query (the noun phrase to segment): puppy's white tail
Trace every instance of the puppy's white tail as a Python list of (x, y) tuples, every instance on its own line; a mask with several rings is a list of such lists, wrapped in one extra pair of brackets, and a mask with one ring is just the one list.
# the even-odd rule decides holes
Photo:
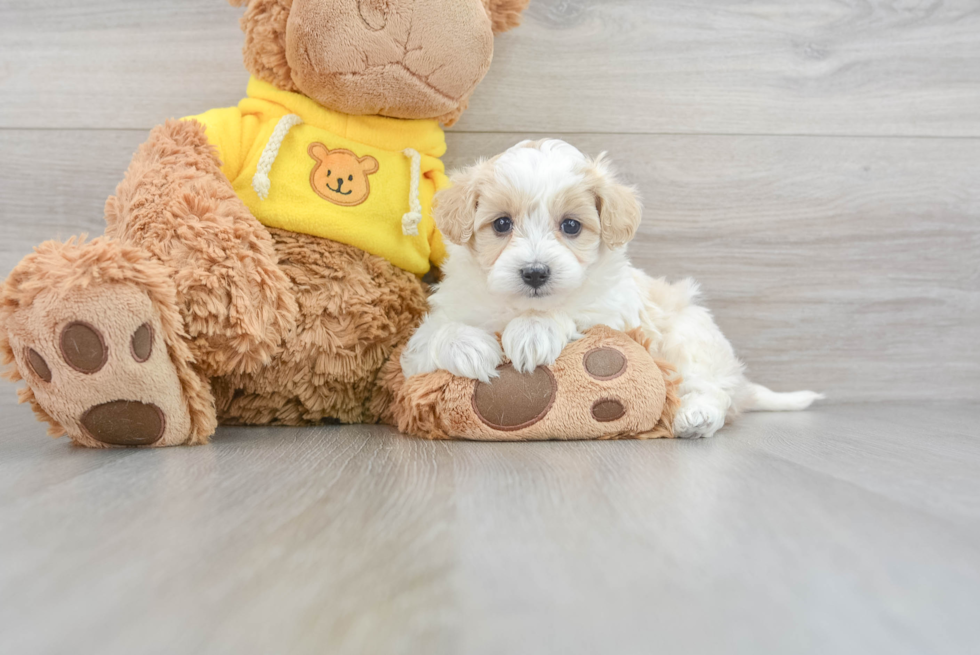
[(808, 408), (814, 401), (825, 398), (823, 394), (810, 391), (800, 391), (785, 393), (775, 392), (762, 385), (752, 383), (748, 384), (748, 394), (743, 406), (744, 411), (798, 411)]

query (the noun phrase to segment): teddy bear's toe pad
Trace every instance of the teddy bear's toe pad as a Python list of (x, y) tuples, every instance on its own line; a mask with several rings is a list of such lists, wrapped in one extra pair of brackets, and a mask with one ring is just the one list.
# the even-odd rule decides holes
[(125, 446), (142, 446), (154, 444), (162, 437), (165, 429), (165, 419), (162, 410), (154, 404), (119, 400), (96, 405), (85, 412), (81, 419), (81, 424), (93, 438), (105, 444)]
[(584, 367), (589, 375), (595, 379), (607, 381), (615, 379), (624, 373), (627, 367), (626, 357), (619, 351), (609, 347), (600, 347), (589, 351), (584, 358)]
[(40, 380), (47, 383), (51, 382), (52, 378), (52, 372), (46, 361), (38, 352), (33, 349), (28, 349), (28, 362), (31, 369)]
[(72, 322), (61, 331), (60, 344), (61, 354), (66, 363), (77, 371), (89, 374), (98, 372), (106, 363), (108, 356), (108, 351), (103, 337), (97, 328), (83, 322)]
[(545, 417), (555, 400), (557, 388), (554, 376), (548, 368), (538, 367), (533, 373), (525, 375), (517, 372), (511, 363), (498, 368), (499, 376), (488, 383), (477, 382), (473, 397), (473, 410), (483, 423), (495, 430), (508, 431), (520, 430), (535, 424)]
[(612, 399), (602, 399), (594, 403), (592, 407), (592, 415), (595, 420), (599, 422), (610, 422), (615, 421), (625, 416), (627, 411), (623, 403), (618, 400)]

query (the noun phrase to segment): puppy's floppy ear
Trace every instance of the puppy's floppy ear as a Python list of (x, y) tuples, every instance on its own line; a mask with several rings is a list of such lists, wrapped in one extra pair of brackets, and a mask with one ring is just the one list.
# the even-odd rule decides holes
[(520, 25), (522, 19), (521, 14), (527, 7), (530, 0), (482, 0), (491, 19), (493, 33), (498, 34), (510, 30)]
[(593, 163), (593, 173), (595, 177), (595, 186), (596, 204), (600, 219), (602, 241), (610, 248), (618, 248), (624, 246), (633, 238), (642, 218), (642, 206), (636, 189), (619, 183), (603, 152)]
[(485, 163), (481, 162), (469, 168), (455, 173), (451, 177), (452, 186), (438, 192), (434, 199), (433, 214), (437, 227), (449, 241), (457, 245), (464, 245), (472, 239), (476, 212), (479, 200), (478, 182)]

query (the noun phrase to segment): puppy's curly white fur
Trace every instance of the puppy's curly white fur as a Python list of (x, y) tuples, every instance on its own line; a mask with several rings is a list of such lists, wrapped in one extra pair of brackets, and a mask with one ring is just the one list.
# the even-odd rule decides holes
[(523, 141), (500, 155), (455, 174), (453, 187), (437, 194), (435, 212), (436, 223), (450, 243), (444, 278), (431, 298), (431, 311), (402, 354), (402, 367), (407, 376), (445, 369), (456, 375), (487, 381), (495, 376), (504, 353), (522, 373), (553, 363), (565, 346), (597, 323), (625, 331), (639, 326), (651, 341), (651, 353), (675, 365), (684, 379), (680, 387), (681, 403), (673, 424), (677, 437), (709, 437), (742, 410), (801, 410), (822, 396), (808, 391), (780, 394), (746, 380), (743, 367), (707, 309), (697, 304), (698, 286), (689, 279), (674, 284), (650, 277), (630, 264), (624, 249), (640, 225), (642, 210), (636, 191), (618, 182), (604, 155), (592, 160), (562, 140)]

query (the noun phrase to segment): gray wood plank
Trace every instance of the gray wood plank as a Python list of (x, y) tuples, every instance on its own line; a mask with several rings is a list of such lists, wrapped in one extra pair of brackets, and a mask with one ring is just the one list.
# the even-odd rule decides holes
[(980, 135), (980, 68), (973, 64), (980, 55), (980, 13), (972, 0), (943, 0), (927, 3), (884, 0), (750, 1), (705, 0), (667, 3), (642, 0), (534, 0), (529, 11), (528, 29), (505, 36), (487, 82), (479, 88), (459, 127), (466, 130), (670, 133), (769, 134)]
[[(980, 135), (980, 17), (975, 0), (939, 0), (930, 3), (881, 0), (735, 2), (653, 3), (642, 0), (533, 0), (524, 27), (499, 39), (494, 66), (457, 129), (464, 131), (521, 131), (767, 134)], [(236, 12), (220, 0), (101, 0), (51, 0), (28, 3), (0, 0), (0, 127), (147, 128), (164, 120), (238, 102), (245, 82)]]
[(752, 414), (708, 441), (509, 444), (417, 442), (382, 428), (222, 429), (210, 446), (159, 451), (86, 451), (46, 438), (27, 410), (1, 397), (0, 411), (0, 651), (15, 653), (366, 653), (622, 653), (969, 653), (980, 637), (973, 610), (980, 601), (980, 489), (979, 406), (918, 404), (822, 407), (802, 414)]
[(104, 232), (104, 208), (107, 197), (114, 192), (138, 146), (146, 139), (147, 133), (141, 130), (121, 131), (0, 130), (0, 149), (4, 154), (0, 169), (0, 275), (6, 276), (16, 263), (40, 242), (50, 239), (62, 240), (81, 233), (97, 236)]
[[(654, 275), (698, 278), (719, 321), (757, 380), (784, 390), (803, 387), (822, 389), (836, 402), (897, 399), (980, 399), (980, 345), (974, 330), (980, 316), (980, 140), (939, 139), (576, 135), (570, 139), (588, 153), (607, 149), (627, 179), (638, 186), (646, 199), (645, 222), (630, 251), (636, 263)], [(39, 241), (81, 232), (102, 233), (102, 207), (144, 134), (140, 131), (26, 131), (0, 131), (0, 239), (0, 274), (4, 274)], [(502, 150), (526, 135), (515, 134), (451, 134), (448, 162), (453, 167)]]
[(152, 0), (107, 0), (103, 1), (63, 0), (29, 3), (0, 0), (0, 44), (0, 127), (150, 128), (168, 118), (199, 113), (210, 108), (234, 105), (242, 98), (248, 77), (241, 60), (243, 36), (238, 26), (238, 11), (222, 0), (173, 0), (163, 3)]

